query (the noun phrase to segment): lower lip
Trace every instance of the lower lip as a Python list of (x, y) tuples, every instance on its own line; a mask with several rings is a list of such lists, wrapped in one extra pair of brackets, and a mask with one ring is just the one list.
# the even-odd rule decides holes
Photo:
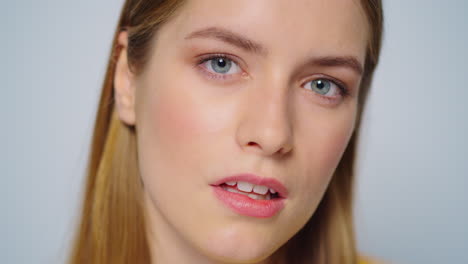
[(227, 206), (234, 211), (242, 215), (253, 217), (263, 218), (267, 218), (272, 217), (278, 213), (284, 206), (284, 199), (280, 198), (277, 198), (269, 200), (256, 200), (249, 197), (245, 195), (230, 192), (225, 190), (219, 186), (213, 186), (215, 196)]

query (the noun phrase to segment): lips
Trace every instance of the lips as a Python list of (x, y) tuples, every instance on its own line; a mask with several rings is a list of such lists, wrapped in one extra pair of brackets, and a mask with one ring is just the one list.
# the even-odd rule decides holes
[(267, 187), (276, 191), (281, 198), (287, 198), (288, 193), (286, 187), (277, 180), (272, 178), (264, 178), (257, 176), (253, 174), (239, 174), (235, 175), (221, 179), (213, 183), (212, 186), (218, 186), (227, 183), (240, 182), (244, 182), (252, 184), (256, 186), (263, 186)]
[(240, 174), (221, 179), (212, 184), (215, 196), (226, 206), (236, 212), (242, 215), (254, 217), (265, 218), (271, 217), (277, 214), (284, 206), (284, 201), (287, 196), (287, 189), (278, 180), (271, 178), (264, 178), (251, 174)]

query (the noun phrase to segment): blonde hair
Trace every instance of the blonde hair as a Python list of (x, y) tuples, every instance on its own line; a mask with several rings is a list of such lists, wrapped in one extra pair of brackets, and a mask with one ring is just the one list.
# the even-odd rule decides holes
[[(128, 55), (129, 64), (132, 70), (137, 73), (143, 68), (151, 48), (150, 41), (159, 29), (177, 10), (183, 4), (183, 0), (126, 0), (115, 33), (97, 113), (89, 159), (83, 204), (80, 221), (69, 260), (69, 264), (88, 263), (151, 263), (150, 253), (146, 234), (141, 185), (138, 171), (135, 128), (122, 123), (116, 115), (114, 100), (113, 82), (116, 63), (120, 50), (117, 40), (118, 33), (125, 29), (129, 32)], [(361, 0), (361, 5), (369, 22), (370, 37), (366, 55), (365, 68), (360, 90), (359, 106), (356, 128), (319, 206), (307, 224), (290, 240), (282, 248), (289, 263), (338, 263), (345, 264), (356, 263), (357, 255), (352, 215), (354, 160), (360, 122), (374, 70), (377, 64), (380, 51), (383, 22), (382, 4), (380, 0)]]

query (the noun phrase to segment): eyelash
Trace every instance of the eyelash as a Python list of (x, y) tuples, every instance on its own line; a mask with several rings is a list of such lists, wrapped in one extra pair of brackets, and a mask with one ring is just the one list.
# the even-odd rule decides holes
[[(236, 64), (242, 71), (242, 68), (234, 57), (226, 54), (208, 54), (210, 55), (201, 56), (197, 62), (196, 66), (198, 66), (203, 72), (203, 73), (207, 74), (209, 78), (213, 79), (217, 79), (228, 80), (234, 77), (231, 75), (223, 74), (219, 74), (208, 71), (203, 65), (205, 63), (211, 60), (218, 59), (222, 59), (229, 60)], [(350, 94), (349, 90), (344, 83), (340, 81), (330, 77), (321, 75), (313, 79), (306, 81), (302, 86), (313, 81), (320, 80), (330, 82), (338, 88), (338, 92), (343, 99), (349, 96)], [(312, 91), (316, 95), (326, 100), (330, 103), (332, 103), (338, 99), (336, 98), (324, 96)]]
[(203, 68), (203, 64), (211, 60), (218, 59), (223, 59), (231, 61), (236, 64), (240, 68), (242, 72), (241, 74), (243, 73), (242, 68), (237, 61), (237, 59), (232, 56), (225, 54), (208, 54), (210, 55), (201, 56), (197, 62), (196, 65), (197, 66), (203, 71), (203, 73), (207, 74), (209, 78), (214, 79), (218, 79), (227, 80), (233, 78), (233, 76), (231, 75), (223, 74), (219, 74), (208, 71), (204, 66)]
[[(343, 99), (347, 98), (350, 94), (349, 90), (346, 85), (342, 82), (334, 78), (323, 75), (319, 75), (319, 76), (305, 82), (301, 85), (302, 87), (311, 82), (319, 80), (330, 82), (331, 84), (336, 86), (338, 90), (339, 96)], [(333, 103), (335, 102), (340, 98), (325, 96), (313, 91), (310, 92), (312, 92), (316, 95), (330, 103)]]

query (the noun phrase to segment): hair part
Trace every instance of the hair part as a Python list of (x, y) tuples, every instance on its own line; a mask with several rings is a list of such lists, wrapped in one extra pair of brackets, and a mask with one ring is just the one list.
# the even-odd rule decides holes
[[(151, 52), (152, 42), (159, 28), (173, 16), (185, 1), (171, 0), (127, 0), (123, 7), (113, 41), (96, 116), (88, 164), (80, 221), (68, 263), (72, 264), (85, 263), (111, 263), (115, 264), (134, 263), (152, 263), (147, 237), (145, 215), (142, 195), (143, 191), (139, 175), (135, 128), (120, 121), (115, 110), (113, 83), (117, 59), (121, 50), (117, 42), (118, 35), (123, 29), (129, 32), (127, 54), (131, 70), (139, 74), (144, 68)], [(358, 110), (355, 129), (321, 202), (311, 218), (302, 229), (279, 250), (287, 260), (287, 264), (326, 263), (352, 264), (357, 262), (358, 256), (355, 241), (353, 218), (353, 187), (355, 154), (362, 113), (364, 109), (374, 71), (377, 65), (381, 47), (383, 24), (383, 13), (381, 0), (359, 0), (368, 21), (370, 33), (358, 103)]]

